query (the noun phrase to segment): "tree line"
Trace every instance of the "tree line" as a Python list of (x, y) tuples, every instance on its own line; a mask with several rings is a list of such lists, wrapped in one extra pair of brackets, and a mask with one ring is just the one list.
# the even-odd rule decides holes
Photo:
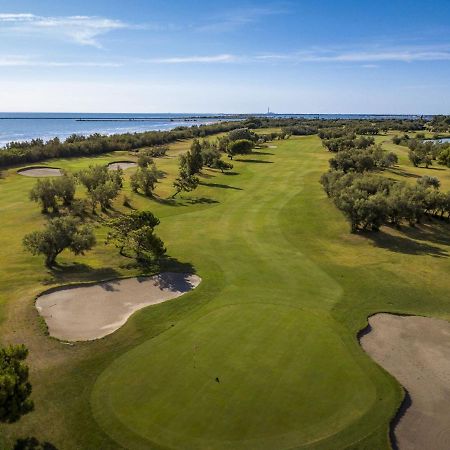
[(134, 151), (147, 147), (161, 147), (179, 140), (205, 137), (239, 128), (257, 129), (262, 128), (282, 128), (282, 135), (305, 135), (314, 134), (327, 129), (344, 129), (349, 133), (355, 133), (359, 135), (376, 134), (390, 130), (413, 131), (424, 130), (428, 123), (423, 119), (344, 119), (286, 118), (263, 118), (257, 117), (238, 121), (219, 122), (214, 124), (186, 127), (177, 127), (170, 131), (151, 131), (136, 133), (128, 133), (105, 136), (97, 133), (87, 136), (73, 134), (63, 141), (57, 138), (46, 141), (38, 139), (22, 142), (11, 142), (0, 150), (0, 169), (16, 165), (39, 162), (53, 158), (97, 155), (114, 151)]
[(330, 170), (323, 174), (320, 181), (327, 195), (343, 213), (350, 223), (351, 231), (365, 230), (378, 231), (382, 225), (389, 224), (399, 227), (405, 222), (412, 226), (421, 221), (425, 215), (450, 218), (450, 192), (444, 193), (439, 190), (440, 184), (438, 178), (426, 176), (420, 178), (415, 185), (388, 179), (376, 173), (394, 165), (397, 161), (395, 154), (385, 152), (380, 146), (373, 146), (365, 148), (357, 148), (356, 144), (349, 149), (339, 151), (330, 161)]

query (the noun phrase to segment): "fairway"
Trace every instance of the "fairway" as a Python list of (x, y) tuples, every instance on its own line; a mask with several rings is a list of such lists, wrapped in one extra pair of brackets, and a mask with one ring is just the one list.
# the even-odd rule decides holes
[[(31, 299), (47, 285), (137, 275), (135, 268), (126, 267), (113, 249), (100, 245), (84, 257), (62, 254), (62, 266), (78, 268), (78, 272), (63, 271), (52, 276), (42, 267), (42, 260), (25, 255), (20, 246), (20, 236), (13, 240), (11, 255), (12, 267), (1, 275), (4, 298), (16, 298), (6, 309), (22, 340), (30, 347), (34, 399), (41, 409), (6, 430), (6, 440), (19, 433), (35, 435), (65, 449), (281, 449), (389, 449), (388, 426), (403, 397), (400, 385), (361, 349), (356, 333), (366, 325), (368, 315), (381, 311), (402, 312), (450, 319), (449, 242), (437, 234), (446, 226), (439, 222), (434, 232), (429, 222), (413, 230), (383, 229), (380, 233), (351, 235), (346, 221), (325, 194), (318, 180), (327, 167), (329, 156), (316, 135), (276, 142), (276, 148), (261, 149), (248, 156), (236, 157), (231, 175), (204, 168), (199, 189), (172, 202), (161, 201), (171, 194), (171, 184), (176, 173), (177, 155), (190, 144), (178, 142), (166, 158), (154, 160), (165, 175), (156, 189), (156, 201), (137, 195), (132, 195), (133, 208), (150, 209), (162, 220), (158, 230), (179, 270), (192, 269), (203, 281), (195, 290), (177, 299), (137, 311), (122, 328), (101, 340), (67, 347), (44, 335)], [(24, 194), (34, 181), (9, 172), (2, 182), (5, 194), (0, 200), (2, 212), (14, 205), (14, 213), (5, 225), (12, 231), (19, 220), (27, 231), (40, 219), (38, 208), (27, 201)], [(54, 161), (55, 166), (74, 171), (95, 161), (107, 163), (129, 157), (118, 153), (95, 158), (79, 158)], [(13, 268), (31, 264), (34, 269), (27, 284), (14, 294)], [(99, 239), (107, 234), (101, 226), (97, 231)]]

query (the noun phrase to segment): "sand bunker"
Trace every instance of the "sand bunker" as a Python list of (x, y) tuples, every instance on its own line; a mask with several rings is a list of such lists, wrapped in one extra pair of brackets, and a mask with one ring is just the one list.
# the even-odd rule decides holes
[(278, 147), (275, 145), (269, 145), (268, 148), (275, 149)]
[(62, 174), (61, 170), (57, 168), (45, 167), (32, 167), (30, 168), (26, 168), (18, 170), (17, 173), (24, 176), (33, 177), (49, 177), (62, 176)]
[(384, 314), (376, 314), (368, 320), (372, 330), (361, 338), (361, 344), (365, 351), (378, 363), (393, 375), (407, 390), (408, 395), (394, 429), (396, 444), (400, 450), (425, 450), (423, 449), (448, 450), (450, 440), (450, 323), (442, 320), (412, 316), (407, 317)]
[(111, 170), (118, 170), (119, 168), (123, 170), (138, 166), (136, 162), (129, 161), (125, 161), (119, 162), (121, 161), (117, 162), (116, 162), (108, 164), (108, 169)]
[(197, 275), (167, 272), (150, 277), (142, 277), (126, 279), (119, 279), (88, 286), (70, 287), (56, 290), (37, 298), (36, 307), (46, 322), (51, 336), (67, 341), (83, 341), (101, 338), (113, 332), (122, 326), (134, 312), (147, 306), (157, 304), (177, 297), (197, 287), (201, 280)]

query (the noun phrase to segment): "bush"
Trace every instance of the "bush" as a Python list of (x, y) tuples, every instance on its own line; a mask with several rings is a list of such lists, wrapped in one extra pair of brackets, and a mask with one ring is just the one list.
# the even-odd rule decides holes
[(243, 154), (247, 154), (251, 153), (254, 146), (254, 143), (251, 141), (246, 139), (243, 139), (239, 140), (233, 141), (228, 145), (227, 150), (228, 156), (232, 159), (234, 155)]

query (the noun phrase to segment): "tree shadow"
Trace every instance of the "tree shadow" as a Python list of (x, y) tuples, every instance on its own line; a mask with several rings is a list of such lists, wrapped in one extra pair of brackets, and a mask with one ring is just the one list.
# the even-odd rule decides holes
[(239, 175), (239, 172), (231, 171), (226, 171), (221, 174), (229, 176)]
[(197, 198), (191, 198), (186, 200), (187, 203), (192, 204), (214, 204), (219, 203), (217, 200), (205, 197), (199, 197)]
[(402, 233), (408, 237), (412, 239), (431, 242), (437, 244), (450, 246), (450, 224), (443, 219), (442, 221), (438, 219), (431, 219), (431, 222), (424, 224), (420, 224), (413, 227), (408, 227), (402, 228)]
[[(193, 283), (189, 280), (189, 276), (193, 274), (192, 272), (162, 272), (162, 273), (155, 275), (155, 283), (162, 289), (168, 289), (172, 291), (187, 292), (191, 290), (195, 287)], [(148, 279), (145, 277), (137, 277), (138, 282), (144, 282)]]
[(51, 276), (41, 282), (45, 285), (64, 284), (71, 282), (77, 282), (96, 281), (100, 279), (105, 279), (118, 277), (119, 273), (114, 269), (109, 267), (99, 268), (92, 268), (91, 266), (81, 263), (73, 263), (69, 264), (56, 264), (50, 271)]
[(402, 169), (391, 169), (393, 168), (389, 169), (388, 168), (387, 172), (390, 172), (396, 175), (401, 176), (407, 178), (421, 178), (421, 175), (416, 174), (408, 172)]
[(257, 155), (265, 155), (269, 156), (270, 155), (274, 155), (274, 153), (262, 151), (252, 151), (252, 154)]
[(40, 442), (37, 438), (33, 437), (29, 437), (25, 438), (21, 438), (17, 440), (12, 450), (59, 450), (54, 445), (48, 442)]
[(200, 182), (199, 184), (203, 186), (210, 187), (227, 189), (238, 190), (244, 190), (241, 188), (232, 186), (224, 184), (214, 183), (210, 183)]
[(193, 274), (197, 273), (195, 267), (189, 262), (183, 262), (174, 257), (166, 256), (160, 260), (160, 264), (159, 265), (160, 271), (186, 273)]
[(263, 160), (249, 159), (235, 159), (235, 161), (237, 161), (247, 163), (256, 163), (271, 164), (274, 162), (272, 161)]
[(175, 207), (186, 206), (181, 203), (177, 202), (175, 199), (171, 198), (166, 198), (160, 197), (156, 195), (153, 195), (153, 197), (151, 199), (160, 204), (168, 206), (173, 206)]
[(440, 258), (445, 258), (449, 257), (448, 252), (436, 246), (421, 242), (419, 242), (405, 236), (393, 235), (381, 231), (379, 232), (365, 232), (359, 233), (369, 239), (378, 247), (386, 249), (393, 252), (414, 255), (427, 255)]
[(204, 178), (207, 179), (214, 178), (214, 175), (207, 173), (206, 173), (203, 171), (198, 174), (199, 179), (200, 178)]

